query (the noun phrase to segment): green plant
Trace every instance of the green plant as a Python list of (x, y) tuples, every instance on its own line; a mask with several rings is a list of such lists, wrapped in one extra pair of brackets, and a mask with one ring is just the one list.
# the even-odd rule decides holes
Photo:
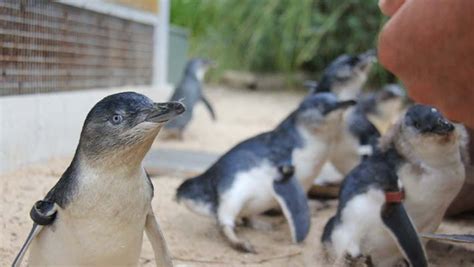
[[(191, 35), (190, 40), (191, 54), (208, 57), (217, 61), (222, 69), (230, 68), (248, 70), (256, 72), (283, 72), (290, 75), (298, 71), (311, 72), (317, 80), (319, 74), (331, 60), (343, 53), (358, 53), (375, 47), (377, 36), (384, 19), (377, 6), (377, 0), (216, 0), (172, 0), (171, 22), (190, 29)], [(376, 85), (393, 81), (393, 77), (379, 67), (375, 67), (371, 80)]]

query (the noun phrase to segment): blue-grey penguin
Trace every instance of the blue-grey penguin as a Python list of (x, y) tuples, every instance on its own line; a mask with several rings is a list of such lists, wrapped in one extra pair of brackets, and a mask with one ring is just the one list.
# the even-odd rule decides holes
[(404, 97), (402, 89), (396, 85), (384, 86), (381, 90), (374, 92), (363, 94), (357, 99), (357, 104), (345, 112), (338, 139), (330, 157), (330, 163), (340, 175), (335, 175), (329, 176), (323, 173), (316, 179), (315, 184), (321, 185), (330, 184), (340, 184), (342, 178), (346, 175), (365, 158), (371, 154), (377, 146), (379, 138), (381, 134), (377, 127), (372, 122), (373, 118), (390, 121), (399, 116), (402, 112)]
[(30, 213), (33, 223), (33, 227), (28, 238), (12, 265), (18, 267), (29, 246), (29, 266), (51, 266), (55, 265), (72, 266), (137, 266), (142, 244), (144, 230), (153, 247), (157, 266), (173, 266), (165, 243), (151, 206), (151, 202), (154, 192), (152, 184), (142, 165), (142, 161), (160, 130), (165, 123), (185, 111), (184, 106), (178, 102), (156, 103), (144, 95), (132, 92), (125, 92), (108, 96), (97, 103), (88, 114), (85, 120), (76, 152), (70, 165), (53, 188), (49, 191), (44, 199), (36, 202)]
[(381, 139), (378, 150), (349, 173), (341, 187), (336, 215), (329, 220), (324, 229), (322, 240), (330, 253), (338, 261), (347, 256), (353, 259), (361, 257), (369, 257), (375, 266), (392, 266), (405, 259), (412, 266), (427, 266), (427, 261), (423, 246), (417, 233), (433, 233), (438, 227), (448, 206), (462, 187), (465, 175), (463, 157), (467, 141), (464, 126), (451, 124), (435, 107), (414, 104), (406, 113)]
[[(234, 232), (235, 220), (247, 217), (251, 223), (255, 222), (255, 216), (270, 209), (280, 206), (289, 224), (294, 242), (300, 242), (305, 238), (309, 230), (309, 214), (307, 206), (306, 192), (328, 157), (335, 131), (339, 127), (344, 109), (356, 103), (352, 100), (344, 101), (339, 101), (333, 93), (321, 93), (306, 97), (295, 111), (291, 113), (288, 117), (273, 130), (248, 139), (238, 144), (225, 154), (204, 173), (196, 177), (188, 179), (180, 185), (177, 191), (177, 200), (183, 203), (191, 210), (199, 214), (215, 217), (224, 235), (233, 247), (244, 252), (256, 252), (251, 244), (238, 238)], [(294, 170), (288, 172), (289, 167), (284, 166), (292, 166)]]
[(307, 82), (306, 84), (310, 89), (311, 93), (330, 92), (336, 94), (339, 99), (343, 100), (356, 99), (361, 92), (364, 84), (366, 82), (373, 63), (376, 59), (376, 54), (375, 50), (370, 50), (358, 55), (349, 55), (345, 54), (338, 57), (325, 69), (319, 82), (312, 82), (314, 83)]
[(182, 139), (183, 132), (192, 119), (194, 107), (198, 102), (202, 101), (208, 109), (213, 120), (215, 120), (216, 116), (213, 108), (211, 104), (204, 94), (202, 89), (202, 85), (205, 74), (210, 67), (214, 64), (212, 61), (200, 58), (195, 58), (188, 61), (181, 80), (171, 97), (170, 101), (181, 101), (186, 107), (186, 112), (168, 123), (165, 126), (167, 137), (172, 138), (177, 138)]
[[(369, 120), (378, 130), (382, 135), (403, 115), (407, 108), (414, 104), (410, 98), (407, 95), (405, 91), (400, 85), (396, 84), (386, 84), (379, 90), (373, 93), (367, 93), (369, 99), (373, 94), (377, 104), (374, 108), (367, 107), (367, 116)], [(370, 106), (370, 101), (368, 103)]]
[[(319, 82), (313, 81), (306, 81), (303, 85), (309, 89), (309, 94), (313, 94), (321, 92), (331, 92), (337, 95), (341, 100), (348, 99), (355, 99), (359, 98), (372, 66), (376, 59), (376, 55), (375, 50), (369, 50), (358, 55), (354, 55), (344, 54), (339, 56), (330, 63), (323, 72)], [(315, 177), (315, 184), (319, 185), (334, 184), (339, 183), (343, 176), (329, 161), (323, 168), (319, 177)], [(346, 125), (342, 124), (338, 135), (345, 141), (344, 135), (349, 133), (344, 133), (347, 129)], [(354, 154), (351, 152), (348, 157), (352, 161), (353, 157), (358, 157), (358, 153)], [(351, 108), (346, 111), (347, 113), (355, 108)]]

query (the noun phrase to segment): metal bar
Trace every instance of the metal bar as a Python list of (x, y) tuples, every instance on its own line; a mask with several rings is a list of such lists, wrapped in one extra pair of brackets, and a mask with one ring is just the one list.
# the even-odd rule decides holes
[[(0, 23), (3, 22), (11, 24), (12, 27), (16, 24), (21, 24), (27, 26), (33, 26), (39, 28), (49, 29), (53, 31), (61, 30), (69, 34), (75, 34), (105, 38), (110, 38), (112, 37), (118, 40), (125, 41), (129, 41), (131, 37), (134, 37), (134, 42), (138, 43), (149, 44), (149, 42), (144, 41), (143, 42), (141, 38), (147, 39), (151, 38), (150, 33), (143, 32), (133, 31), (122, 29), (123, 30), (118, 30), (107, 28), (92, 27), (89, 25), (84, 25), (76, 24), (72, 26), (77, 29), (81, 30), (73, 30), (64, 26), (73, 25), (70, 23), (64, 23), (54, 22), (42, 20), (37, 20), (26, 18), (21, 18), (8, 15), (0, 15)], [(125, 36), (128, 38), (121, 38)]]
[(134, 55), (121, 53), (118, 51), (118, 55), (112, 54), (113, 50), (103, 49), (104, 48), (91, 49), (87, 47), (67, 47), (48, 45), (39, 45), (28, 43), (29, 44), (23, 43), (4, 42), (0, 47), (3, 51), (3, 55), (9, 54), (9, 50), (13, 50), (43, 52), (47, 52), (61, 54), (65, 54), (85, 56), (99, 57), (108, 58), (131, 59), (137, 59), (150, 60), (150, 53), (137, 50), (135, 51)]
[[(0, 35), (7, 36), (11, 36), (28, 38), (41, 40), (62, 42), (72, 44), (79, 44), (89, 46), (127, 50), (133, 50), (123, 46), (129, 45), (129, 43), (124, 42), (120, 43), (123, 45), (122, 47), (117, 45), (111, 45), (111, 43), (106, 40), (101, 40), (97, 43), (97, 39), (87, 38), (83, 38), (79, 36), (66, 36), (59, 34), (42, 33), (41, 35), (36, 32), (29, 32), (25, 31), (13, 30), (4, 29), (0, 28)], [(134, 46), (142, 48), (140, 51), (148, 52), (152, 52), (152, 47), (138, 44), (134, 44)], [(143, 49), (147, 47), (149, 49)]]
[(136, 21), (130, 18), (126, 19), (117, 16), (45, 0), (24, 0), (20, 1), (6, 0), (0, 0), (0, 96), (6, 95), (40, 93), (77, 90), (81, 89), (151, 84), (154, 74), (154, 68), (155, 46), (154, 41), (157, 22), (154, 14), (152, 24), (147, 24), (140, 20)]

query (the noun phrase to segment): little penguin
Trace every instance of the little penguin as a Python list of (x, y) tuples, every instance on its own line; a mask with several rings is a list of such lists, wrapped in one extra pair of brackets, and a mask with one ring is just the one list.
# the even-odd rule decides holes
[(341, 187), (336, 215), (329, 220), (324, 229), (322, 240), (329, 252), (337, 261), (347, 257), (354, 260), (365, 256), (376, 266), (392, 266), (406, 260), (411, 266), (428, 266), (423, 244), (419, 238), (419, 233), (434, 233), (440, 224), (448, 206), (462, 187), (465, 175), (463, 159), (467, 142), (467, 135), (463, 126), (451, 123), (434, 107), (418, 104), (409, 108), (405, 115), (383, 136), (376, 152), (363, 161), (347, 175)]
[(321, 93), (306, 97), (295, 111), (291, 114), (273, 130), (248, 139), (238, 144), (225, 154), (204, 173), (196, 177), (188, 179), (180, 185), (177, 191), (177, 200), (184, 203), (189, 209), (199, 214), (216, 218), (222, 232), (233, 248), (245, 252), (256, 252), (249, 242), (239, 239), (234, 232), (235, 221), (242, 218), (247, 218), (252, 226), (256, 225), (255, 216), (270, 209), (280, 206), (289, 224), (294, 243), (304, 241), (309, 229), (310, 216), (307, 205), (306, 193), (328, 157), (333, 138), (342, 118), (343, 111), (348, 107), (355, 104), (353, 100), (339, 101), (333, 93)]
[(390, 120), (397, 114), (402, 114), (402, 103), (404, 99), (404, 93), (394, 86), (386, 86), (375, 92), (363, 94), (357, 99), (357, 104), (345, 112), (338, 140), (330, 156), (330, 163), (340, 175), (333, 176), (329, 177), (323, 173), (315, 180), (315, 184), (321, 185), (332, 184), (340, 184), (344, 176), (346, 175), (365, 158), (373, 153), (377, 146), (379, 138), (381, 134), (377, 128), (370, 120), (371, 117), (376, 117), (381, 119)]
[(184, 130), (192, 119), (194, 106), (200, 101), (202, 101), (208, 109), (213, 120), (215, 120), (216, 116), (212, 105), (203, 93), (202, 86), (205, 74), (210, 67), (214, 65), (212, 61), (200, 58), (195, 58), (188, 61), (181, 80), (171, 97), (170, 101), (181, 101), (186, 107), (186, 111), (180, 116), (166, 124), (165, 126), (167, 137), (182, 139)]
[(356, 99), (362, 91), (362, 88), (367, 79), (372, 66), (376, 59), (376, 54), (375, 50), (369, 50), (358, 55), (349, 55), (345, 54), (341, 55), (331, 62), (329, 66), (325, 69), (319, 82), (306, 82), (306, 86), (310, 88), (310, 93), (331, 92), (335, 93), (339, 99), (344, 100)]
[[(367, 80), (370, 71), (373, 64), (376, 60), (376, 54), (375, 50), (369, 50), (358, 55), (353, 55), (345, 54), (341, 55), (331, 62), (328, 67), (324, 70), (319, 82), (309, 80), (304, 83), (305, 87), (309, 88), (309, 94), (313, 94), (321, 92), (330, 92), (334, 93), (341, 99), (354, 99), (359, 98), (364, 84)], [(339, 184), (343, 177), (340, 170), (336, 169), (330, 162), (324, 165), (320, 175), (315, 177), (314, 184), (322, 186), (330, 184)], [(351, 134), (347, 132), (347, 125), (341, 124), (341, 128), (338, 132), (341, 140), (337, 142), (341, 143), (344, 141), (354, 141)], [(355, 152), (351, 150), (347, 155), (344, 155), (341, 159), (349, 158), (349, 164), (357, 164), (359, 157), (359, 148), (357, 147)], [(350, 108), (345, 112), (348, 113), (355, 108)], [(342, 164), (347, 162), (343, 160)], [(357, 158), (356, 162), (353, 158)]]
[(142, 166), (142, 161), (160, 130), (165, 123), (185, 111), (184, 106), (179, 102), (156, 103), (144, 95), (132, 92), (124, 92), (105, 97), (94, 106), (86, 117), (75, 154), (71, 163), (54, 187), (49, 191), (44, 199), (36, 202), (30, 212), (30, 216), (33, 221), (33, 227), (25, 243), (14, 261), (13, 266), (20, 266), (22, 259), (30, 246), (28, 266), (51, 266), (55, 265), (72, 266), (137, 266), (142, 245), (144, 229), (153, 247), (157, 266), (173, 266), (164, 239), (151, 206), (154, 190), (150, 179)]
[[(380, 93), (376, 93), (377, 95), (375, 96), (376, 100), (382, 103), (382, 105), (377, 105), (376, 108), (371, 108), (367, 105), (367, 114), (368, 118), (373, 125), (377, 128), (379, 132), (384, 133), (397, 121), (407, 108), (413, 104), (412, 100), (408, 97), (404, 89), (400, 85), (396, 84), (388, 84), (383, 86)], [(370, 105), (370, 101), (368, 104)]]

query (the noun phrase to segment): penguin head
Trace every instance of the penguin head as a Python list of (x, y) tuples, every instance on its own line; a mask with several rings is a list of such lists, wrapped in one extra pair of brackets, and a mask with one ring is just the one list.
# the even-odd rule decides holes
[(186, 67), (185, 72), (186, 75), (191, 75), (195, 77), (201, 82), (203, 81), (205, 75), (209, 68), (215, 66), (214, 62), (210, 60), (202, 58), (194, 58), (190, 60), (189, 60)]
[(382, 87), (382, 88), (377, 94), (377, 100), (382, 101), (388, 101), (393, 99), (397, 99), (404, 98), (406, 95), (404, 89), (402, 88), (397, 84), (386, 84), (386, 85)]
[(315, 130), (319, 130), (329, 126), (335, 126), (342, 122), (342, 113), (349, 107), (357, 103), (353, 100), (340, 101), (334, 93), (318, 93), (307, 96), (302, 102), (296, 111), (296, 116), (297, 124)]
[(339, 98), (344, 100), (353, 99), (360, 93), (363, 85), (366, 81), (372, 65), (376, 58), (375, 50), (371, 50), (358, 55), (349, 55), (345, 54), (338, 57), (326, 68), (319, 84), (313, 92), (334, 92)]
[(96, 104), (87, 115), (81, 135), (79, 147), (81, 151), (90, 156), (99, 156), (105, 153), (117, 153), (121, 151), (130, 151), (146, 143), (151, 143), (154, 139), (163, 125), (169, 120), (184, 112), (185, 108), (181, 103), (177, 102), (155, 103), (146, 96), (132, 92), (125, 92), (107, 96)]
[(418, 104), (409, 108), (405, 116), (404, 123), (408, 130), (415, 134), (421, 135), (432, 136), (443, 136), (450, 135), (455, 129), (454, 125), (448, 120), (434, 107), (425, 105)]
[(433, 160), (440, 155), (446, 155), (451, 149), (455, 149), (459, 148), (458, 139), (459, 134), (455, 134), (456, 127), (448, 120), (435, 108), (431, 106), (417, 104), (409, 108), (402, 121), (401, 130), (402, 136), (401, 140), (405, 140), (406, 144), (405, 146), (410, 148), (414, 153), (425, 158), (432, 158)]
[(376, 110), (375, 115), (379, 117), (380, 119), (393, 122), (401, 116), (402, 111), (406, 106), (405, 99), (406, 101), (406, 95), (403, 89), (399, 85), (395, 84), (387, 84), (380, 90), (375, 94), (376, 100)]
[(381, 120), (389, 123), (394, 121), (399, 118), (402, 113), (402, 111), (405, 107), (406, 96), (403, 89), (399, 85), (393, 84), (388, 84), (381, 89), (373, 93), (370, 93), (361, 97), (358, 102), (358, 108), (360, 108), (368, 115), (371, 120)]

